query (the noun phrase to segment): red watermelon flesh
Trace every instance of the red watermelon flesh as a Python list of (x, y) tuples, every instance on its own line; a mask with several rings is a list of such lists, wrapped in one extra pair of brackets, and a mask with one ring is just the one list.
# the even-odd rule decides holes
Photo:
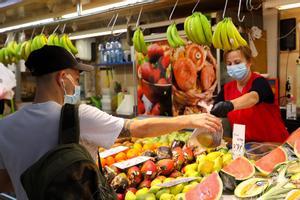
[(212, 174), (207, 177), (200, 183), (194, 188), (190, 190), (185, 194), (186, 200), (217, 200), (221, 198), (223, 187), (222, 181), (217, 172), (213, 172)]
[(237, 180), (245, 180), (253, 176), (255, 172), (255, 168), (254, 166), (247, 158), (243, 157), (239, 157), (232, 161), (224, 167), (222, 168), (222, 172), (223, 172), (234, 177)]
[(267, 175), (271, 173), (275, 167), (277, 165), (286, 161), (287, 161), (288, 157), (286, 153), (282, 147), (277, 147), (277, 148), (273, 150), (268, 154), (264, 156), (255, 162), (255, 165), (258, 170), (264, 174)]
[(299, 139), (295, 141), (294, 146), (294, 152), (299, 159), (300, 157), (300, 137)]
[(286, 142), (288, 144), (292, 147), (294, 147), (294, 144), (296, 141), (297, 140), (300, 138), (300, 128), (299, 128), (293, 132), (288, 138)]

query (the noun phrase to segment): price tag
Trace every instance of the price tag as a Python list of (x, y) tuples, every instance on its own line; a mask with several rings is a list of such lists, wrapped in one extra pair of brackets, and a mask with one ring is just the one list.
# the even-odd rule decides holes
[(153, 157), (143, 156), (139, 156), (128, 160), (112, 164), (115, 166), (121, 169), (125, 169), (130, 167), (133, 166), (137, 165), (146, 161), (152, 158)]
[(234, 124), (233, 128), (233, 132), (232, 147), (233, 156), (234, 160), (236, 158), (244, 155), (245, 136), (245, 125), (239, 124)]
[(99, 153), (100, 158), (105, 158), (118, 153), (124, 151), (128, 149), (128, 147), (124, 146), (117, 146), (119, 147), (112, 148), (103, 152)]
[(162, 187), (171, 187), (179, 184), (188, 182), (198, 179), (197, 177), (189, 177), (185, 178), (182, 178), (170, 181), (162, 184), (158, 184), (157, 186)]

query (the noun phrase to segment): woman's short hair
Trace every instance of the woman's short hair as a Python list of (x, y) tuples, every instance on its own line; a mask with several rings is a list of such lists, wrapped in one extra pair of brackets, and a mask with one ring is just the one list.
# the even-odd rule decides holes
[(241, 46), (237, 48), (237, 49), (225, 51), (223, 55), (223, 58), (225, 62), (226, 62), (228, 54), (231, 52), (236, 51), (240, 51), (242, 55), (243, 55), (246, 60), (250, 62), (251, 61), (253, 57), (252, 58), (252, 53), (251, 49), (247, 46)]

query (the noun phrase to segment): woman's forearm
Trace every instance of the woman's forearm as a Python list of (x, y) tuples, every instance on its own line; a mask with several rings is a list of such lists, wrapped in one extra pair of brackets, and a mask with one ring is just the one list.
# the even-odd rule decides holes
[(259, 102), (259, 96), (257, 92), (253, 91), (248, 93), (247, 93), (243, 95), (242, 96), (232, 100), (230, 101), (232, 102), (234, 106), (234, 110), (237, 110), (249, 108), (255, 105)]

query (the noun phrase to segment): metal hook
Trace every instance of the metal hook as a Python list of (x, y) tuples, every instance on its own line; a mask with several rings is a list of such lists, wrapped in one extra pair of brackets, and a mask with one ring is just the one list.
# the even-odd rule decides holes
[(238, 20), (239, 22), (243, 22), (245, 17), (245, 16), (244, 14), (241, 20), (240, 16), (241, 8), (242, 0), (239, 0), (238, 14), (238, 16), (237, 14)]
[(109, 28), (111, 23), (112, 23), (113, 20), (115, 16), (115, 13), (110, 20), (107, 26), (107, 28)]
[(257, 10), (261, 8), (262, 4), (261, 2), (257, 7), (254, 7), (252, 4), (252, 0), (249, 0), (249, 3), (252, 9)]
[(43, 27), (40, 34), (43, 34), (45, 27), (44, 25)]
[(192, 11), (193, 14), (195, 10), (200, 2), (200, 0), (198, 0)]
[(138, 27), (141, 15), (143, 8), (144, 7), (141, 7), (138, 17), (136, 24), (136, 29)]
[(225, 4), (222, 16), (223, 20), (225, 18), (225, 14), (227, 9), (228, 0), (226, 0), (225, 3)]
[(248, 11), (252, 11), (253, 9), (252, 5), (251, 4), (251, 0), (246, 0), (246, 8)]
[(60, 24), (58, 24), (56, 28), (54, 30), (52, 34), (54, 34), (57, 30), (59, 28)]
[(113, 36), (113, 29), (115, 25), (116, 21), (118, 17), (118, 12), (115, 17), (114, 21), (111, 27), (111, 33)]
[(178, 0), (177, 0), (175, 4), (174, 5), (169, 17), (169, 21), (171, 21), (172, 16), (178, 3)]
[(62, 35), (64, 33), (66, 26), (66, 24), (64, 24), (62, 30)]
[(34, 38), (33, 37), (35, 32), (35, 28), (34, 26), (30, 39)]

